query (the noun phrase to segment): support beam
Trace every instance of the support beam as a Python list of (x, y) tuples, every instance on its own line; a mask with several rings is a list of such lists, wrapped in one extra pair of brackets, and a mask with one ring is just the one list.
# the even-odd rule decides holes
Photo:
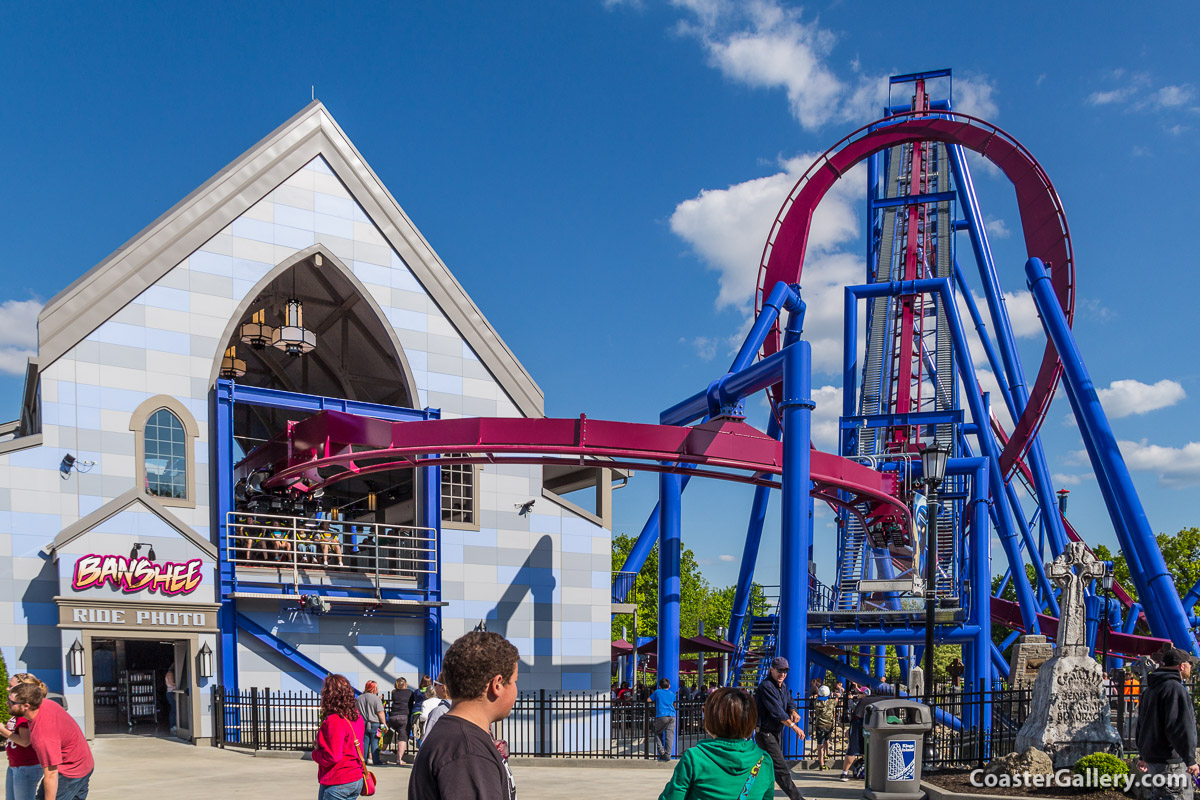
[(659, 578), (658, 649), (658, 677), (669, 679), (672, 690), (677, 690), (679, 685), (681, 573), (681, 510), (682, 478), (678, 474), (661, 473), (659, 479), (660, 494), (659, 505)]

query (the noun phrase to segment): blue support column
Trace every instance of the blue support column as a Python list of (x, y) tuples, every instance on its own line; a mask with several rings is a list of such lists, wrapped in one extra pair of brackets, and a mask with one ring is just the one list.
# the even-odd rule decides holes
[(1146, 606), (1148, 615), (1153, 610), (1162, 627), (1154, 633), (1171, 639), (1176, 646), (1195, 654), (1200, 654), (1174, 583), (1168, 571), (1118, 445), (1058, 300), (1045, 267), (1040, 259), (1030, 258), (1026, 265), (1027, 279), (1043, 325), (1063, 364), (1064, 384), (1083, 437), (1093, 469), (1100, 483), (1114, 526), (1127, 532), (1127, 541), (1120, 542), (1125, 552), (1135, 554), (1141, 563), (1141, 571), (1132, 573), (1141, 600)]
[[(792, 665), (786, 683), (789, 693), (803, 695), (807, 663), (807, 620), (809, 581), (807, 557), (812, 540), (812, 521), (808, 514), (808, 500), (811, 493), (811, 416), (814, 405), (811, 399), (811, 345), (806, 341), (799, 341), (786, 348), (783, 373), (783, 396), (780, 405), (783, 418), (783, 465), (781, 500), (780, 643), (779, 651)], [(794, 755), (804, 753), (802, 745)]]
[(220, 647), (219, 657), (220, 669), (218, 677), (226, 692), (236, 692), (239, 686), (238, 673), (238, 631), (236, 603), (231, 595), (236, 588), (235, 566), (228, 561), (228, 513), (233, 510), (233, 384), (226, 380), (219, 380), (213, 392), (212, 411), (212, 457), (216, 488), (214, 508), (218, 554)]
[(658, 618), (658, 679), (666, 678), (670, 680), (672, 690), (679, 689), (681, 570), (681, 508), (682, 478), (676, 473), (661, 473), (659, 477), (659, 579)]
[[(429, 554), (432, 573), (426, 576), (425, 585), (428, 600), (440, 600), (441, 534), (441, 469), (437, 465), (421, 469), (423, 526), (434, 529)], [(440, 673), (443, 652), (441, 608), (436, 606), (426, 609), (424, 637), (424, 674), (435, 676)]]

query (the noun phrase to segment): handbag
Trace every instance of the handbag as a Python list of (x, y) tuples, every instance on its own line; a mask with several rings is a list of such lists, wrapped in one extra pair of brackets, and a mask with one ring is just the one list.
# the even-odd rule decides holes
[(750, 775), (737, 800), (747, 800), (760, 771), (765, 755), (763, 755), (751, 770)]
[[(351, 737), (355, 746), (355, 753), (363, 772), (362, 779), (362, 785), (360, 791), (360, 795), (369, 797), (374, 795), (376, 791), (376, 779), (373, 773), (368, 769), (362, 754), (362, 746), (357, 737), (353, 732), (353, 728), (351, 728)], [(347, 721), (347, 725), (351, 724)]]

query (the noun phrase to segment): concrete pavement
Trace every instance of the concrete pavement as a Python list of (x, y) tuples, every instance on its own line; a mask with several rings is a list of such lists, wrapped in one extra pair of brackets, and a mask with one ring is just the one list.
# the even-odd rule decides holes
[[(234, 750), (192, 746), (175, 740), (141, 737), (96, 739), (92, 744), (97, 765), (88, 800), (128, 800), (132, 798), (161, 798), (169, 800), (208, 800), (212, 798), (282, 798), (300, 800), (317, 796), (316, 767), (309, 760), (292, 757), (257, 757)], [(573, 762), (533, 763), (535, 759), (514, 759), (512, 766), (520, 800), (558, 800), (564, 797), (585, 797), (589, 800), (632, 800), (657, 798), (672, 771), (673, 765), (614, 759), (578, 766)], [(839, 783), (836, 772), (794, 771), (805, 797), (844, 800), (862, 797), (862, 782)], [(380, 785), (376, 796), (384, 800), (401, 800), (406, 797), (410, 768), (387, 765), (375, 769)], [(785, 797), (777, 789), (775, 797)]]

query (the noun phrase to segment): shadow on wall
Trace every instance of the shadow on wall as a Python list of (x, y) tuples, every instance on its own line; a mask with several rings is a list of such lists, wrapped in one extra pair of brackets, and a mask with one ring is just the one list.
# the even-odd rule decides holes
[(534, 653), (521, 653), (521, 658), (539, 671), (549, 671), (553, 662), (553, 594), (556, 583), (553, 571), (553, 543), (549, 535), (543, 535), (532, 549), (495, 607), (489, 611), (486, 620), (488, 630), (508, 638), (510, 625), (519, 622), (518, 613), (527, 594), (533, 597), (532, 630)]
[[(59, 578), (57, 564), (45, 556), (41, 556), (44, 560), (37, 574), (28, 584), (21, 598), (29, 622), (28, 637), (24, 647), (18, 650), (17, 657), (26, 670), (36, 675), (45, 682), (51, 691), (63, 692), (63, 652), (62, 633), (56, 626), (58, 622), (58, 610), (53, 598), (59, 594)], [(8, 665), (9, 674), (17, 672), (16, 665)], [(72, 678), (73, 684), (79, 682), (79, 678)]]

